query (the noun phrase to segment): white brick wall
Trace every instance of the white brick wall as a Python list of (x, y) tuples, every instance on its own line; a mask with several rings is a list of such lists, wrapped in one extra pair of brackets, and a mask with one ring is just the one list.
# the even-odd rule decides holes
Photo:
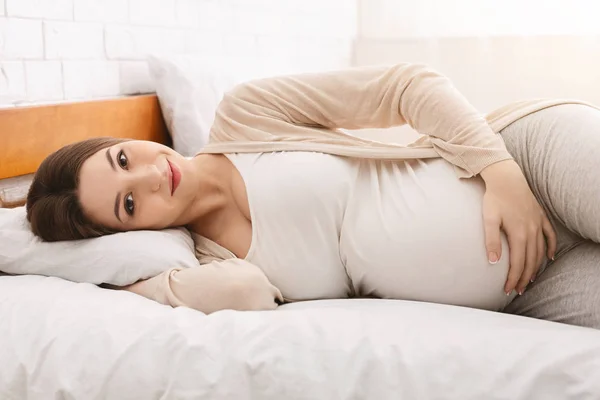
[(45, 59), (96, 59), (104, 57), (104, 36), (102, 23), (87, 23), (46, 21), (44, 23)]
[(99, 97), (112, 96), (116, 95), (120, 93), (119, 70), (119, 63), (111, 61), (63, 61), (63, 70), (65, 98)]
[(74, 0), (74, 19), (77, 21), (113, 22), (127, 23), (129, 14), (128, 9), (124, 0), (106, 0), (102, 1), (94, 0)]
[(24, 70), (27, 80), (26, 84), (27, 92), (32, 98), (51, 100), (58, 100), (62, 99), (64, 94), (62, 82), (62, 64), (58, 61), (26, 61)]
[(14, 60), (43, 58), (44, 49), (43, 44), (42, 22), (40, 21), (16, 18), (0, 18), (0, 58), (5, 59)]
[(184, 53), (185, 38), (183, 30), (148, 27), (114, 25), (110, 25), (105, 28), (105, 41), (107, 57), (110, 59), (121, 59), (125, 60), (138, 59), (144, 59), (147, 54), (152, 53)]
[(21, 17), (52, 19), (72, 19), (72, 0), (7, 0), (6, 9), (8, 15), (10, 16)]
[(0, 62), (0, 103), (8, 103), (21, 101), (26, 98), (26, 93), (25, 74), (23, 66), (23, 62), (17, 61), (12, 62)]
[(176, 2), (171, 0), (129, 0), (130, 21), (135, 24), (167, 26), (171, 26), (175, 25), (175, 9)]
[(357, 0), (0, 0), (0, 107), (41, 102), (51, 102), (149, 92), (153, 90), (145, 60), (148, 53), (195, 54), (205, 57), (237, 56), (278, 73), (339, 68), (350, 65), (357, 26)]

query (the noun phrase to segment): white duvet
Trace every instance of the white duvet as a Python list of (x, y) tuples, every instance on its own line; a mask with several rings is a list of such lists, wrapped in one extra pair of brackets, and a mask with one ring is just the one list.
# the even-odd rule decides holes
[(0, 277), (0, 399), (145, 399), (377, 399), (578, 399), (600, 399), (600, 331), (464, 308), (412, 302), (373, 300), (318, 301), (288, 305), (271, 312), (220, 312), (207, 316), (187, 308), (171, 309), (130, 293), (105, 290), (92, 285), (36, 276)]

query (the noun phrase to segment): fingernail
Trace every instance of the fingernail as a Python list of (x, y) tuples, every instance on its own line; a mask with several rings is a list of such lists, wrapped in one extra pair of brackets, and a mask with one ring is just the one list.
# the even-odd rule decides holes
[(511, 291), (507, 291), (506, 294), (507, 296), (511, 296), (509, 295), (513, 292)]
[(531, 283), (533, 283), (535, 279), (531, 279), (530, 282)]
[(489, 252), (488, 257), (488, 261), (489, 259), (490, 264), (496, 264), (498, 261), (498, 257), (497, 253), (493, 252)]
[(520, 297), (523, 293), (523, 290), (522, 290), (518, 292), (518, 294)]
[(554, 254), (551, 258), (552, 261), (555, 261), (555, 257)]

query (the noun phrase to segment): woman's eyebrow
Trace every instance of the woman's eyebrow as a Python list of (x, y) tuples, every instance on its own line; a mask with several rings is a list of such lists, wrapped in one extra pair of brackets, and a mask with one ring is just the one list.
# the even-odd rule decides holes
[(118, 192), (115, 199), (114, 212), (117, 219), (122, 223), (122, 221), (119, 215), (120, 204), (121, 194), (122, 193)]
[[(115, 199), (114, 212), (115, 215), (118, 220), (122, 223), (122, 221), (119, 215), (120, 204), (121, 194), (122, 193), (118, 192)], [(106, 157), (112, 169), (116, 172), (116, 167), (111, 154), (110, 152), (110, 148), (108, 148), (106, 152)]]
[(106, 156), (109, 163), (111, 167), (114, 171), (116, 171), (116, 167), (113, 159), (110, 153), (110, 148), (108, 148), (106, 152)]

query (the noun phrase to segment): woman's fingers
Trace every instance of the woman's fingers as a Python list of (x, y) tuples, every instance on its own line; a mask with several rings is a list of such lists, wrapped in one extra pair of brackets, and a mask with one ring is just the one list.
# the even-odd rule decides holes
[(279, 289), (274, 286), (272, 286), (274, 290), (274, 299), (275, 303), (279, 305), (284, 303), (284, 299)]
[(538, 237), (541, 232), (536, 230), (532, 230), (529, 236), (527, 241), (526, 252), (526, 260), (524, 269), (522, 274), (516, 287), (516, 291), (521, 295), (524, 291), (527, 285), (531, 279), (536, 270), (538, 257)]
[(508, 236), (510, 253), (510, 264), (509, 271), (505, 287), (505, 293), (508, 295), (514, 290), (525, 268), (525, 264), (527, 245), (527, 237), (523, 234), (507, 232)]
[(500, 260), (502, 253), (501, 230), (501, 222), (499, 216), (489, 213), (484, 207), (484, 213), (483, 217), (484, 221), (484, 229), (486, 248), (488, 260), (491, 264), (496, 264)]
[(557, 246), (557, 241), (556, 234), (552, 225), (548, 218), (544, 214), (542, 226), (544, 235), (546, 239), (547, 249), (547, 257), (553, 260), (556, 252)]
[(535, 270), (530, 279), (530, 282), (532, 282), (536, 279), (537, 275), (538, 272), (544, 260), (545, 255), (546, 251), (546, 243), (545, 243), (543, 231), (539, 231), (541, 232), (538, 235), (538, 245), (537, 250), (538, 254), (536, 266)]

